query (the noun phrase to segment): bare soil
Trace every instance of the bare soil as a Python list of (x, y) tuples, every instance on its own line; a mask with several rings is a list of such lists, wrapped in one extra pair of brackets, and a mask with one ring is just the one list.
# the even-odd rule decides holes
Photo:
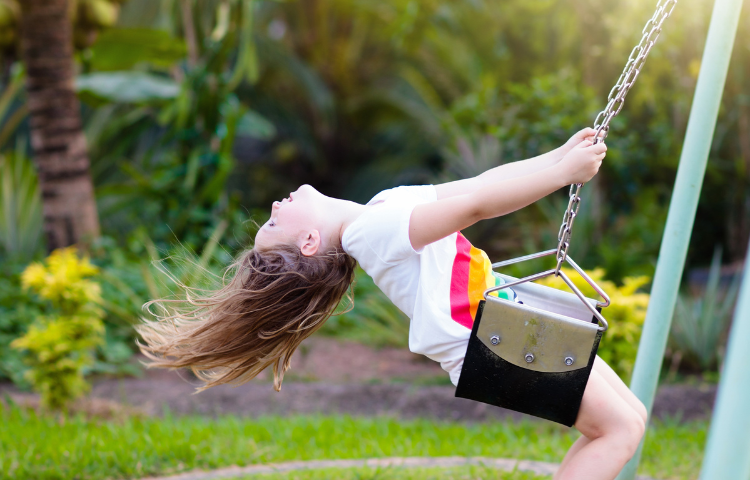
[[(147, 415), (160, 415), (167, 409), (175, 414), (236, 414), (247, 416), (335, 413), (362, 416), (387, 415), (402, 418), (424, 418), (478, 422), (494, 419), (511, 418), (520, 419), (524, 415), (491, 406), (454, 397), (454, 388), (438, 364), (404, 349), (374, 349), (364, 345), (321, 337), (309, 339), (292, 360), (292, 368), (285, 378), (281, 392), (275, 392), (268, 373), (240, 387), (220, 386), (194, 395), (199, 382), (187, 371), (174, 372), (148, 369), (141, 378), (102, 379), (95, 382), (88, 402), (121, 405), (129, 411), (137, 410)], [(675, 417), (685, 420), (704, 418), (710, 415), (716, 392), (716, 385), (666, 385), (658, 390), (653, 413), (658, 418)], [(0, 384), (0, 395), (7, 393), (25, 403), (33, 402), (33, 397), (19, 393), (12, 385)]]

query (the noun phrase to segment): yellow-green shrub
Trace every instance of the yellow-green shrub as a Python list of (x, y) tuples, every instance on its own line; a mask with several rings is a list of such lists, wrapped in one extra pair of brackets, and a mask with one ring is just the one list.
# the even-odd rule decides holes
[[(609, 329), (605, 332), (600, 345), (599, 356), (609, 364), (622, 379), (627, 380), (632, 373), (641, 333), (649, 300), (649, 294), (637, 292), (639, 288), (650, 282), (650, 278), (644, 276), (634, 277), (626, 277), (623, 281), (623, 285), (619, 287), (612, 282), (604, 280), (605, 271), (599, 268), (586, 272), (610, 297), (611, 305), (603, 310), (602, 314), (609, 321)], [(599, 298), (593, 288), (573, 270), (564, 268), (563, 271), (582, 292), (585, 296), (595, 299)], [(561, 290), (570, 291), (562, 279), (554, 277), (548, 277), (538, 282)]]
[(104, 337), (103, 312), (99, 307), (101, 300), (99, 284), (87, 278), (98, 273), (97, 268), (91, 264), (87, 258), (79, 258), (73, 247), (54, 251), (43, 264), (35, 262), (26, 268), (22, 275), (23, 288), (31, 289), (50, 303), (52, 314), (38, 318), (25, 335), (12, 342), (12, 347), (29, 351), (24, 361), (31, 367), (26, 376), (32, 385), (41, 395), (43, 404), (50, 408), (63, 408), (68, 402), (84, 393), (89, 388), (83, 376), (84, 369), (93, 363), (94, 347), (102, 343)]

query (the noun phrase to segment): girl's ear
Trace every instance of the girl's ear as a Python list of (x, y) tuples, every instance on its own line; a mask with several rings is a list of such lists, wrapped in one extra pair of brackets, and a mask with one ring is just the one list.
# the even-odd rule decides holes
[(321, 241), (320, 234), (318, 230), (312, 230), (307, 233), (307, 235), (301, 239), (300, 248), (301, 253), (305, 256), (312, 256), (316, 254), (320, 247)]

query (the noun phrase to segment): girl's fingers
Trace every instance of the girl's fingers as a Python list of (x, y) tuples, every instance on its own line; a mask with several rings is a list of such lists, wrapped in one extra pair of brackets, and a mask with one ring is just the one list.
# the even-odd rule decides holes
[(583, 129), (579, 132), (579, 134), (584, 135), (588, 137), (589, 136), (593, 137), (593, 135), (595, 132), (594, 128), (588, 127)]
[(599, 154), (604, 153), (607, 151), (607, 146), (603, 143), (598, 143), (600, 144), (591, 145), (591, 149), (595, 154)]

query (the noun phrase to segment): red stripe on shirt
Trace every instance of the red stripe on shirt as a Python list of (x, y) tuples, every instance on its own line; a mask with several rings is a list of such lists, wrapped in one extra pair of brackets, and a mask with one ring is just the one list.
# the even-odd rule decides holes
[(450, 293), (451, 315), (454, 321), (467, 328), (471, 329), (473, 325), (473, 319), (470, 312), (469, 289), (469, 282), (471, 254), (471, 243), (459, 232), (456, 239), (456, 246), (457, 252), (453, 263)]

